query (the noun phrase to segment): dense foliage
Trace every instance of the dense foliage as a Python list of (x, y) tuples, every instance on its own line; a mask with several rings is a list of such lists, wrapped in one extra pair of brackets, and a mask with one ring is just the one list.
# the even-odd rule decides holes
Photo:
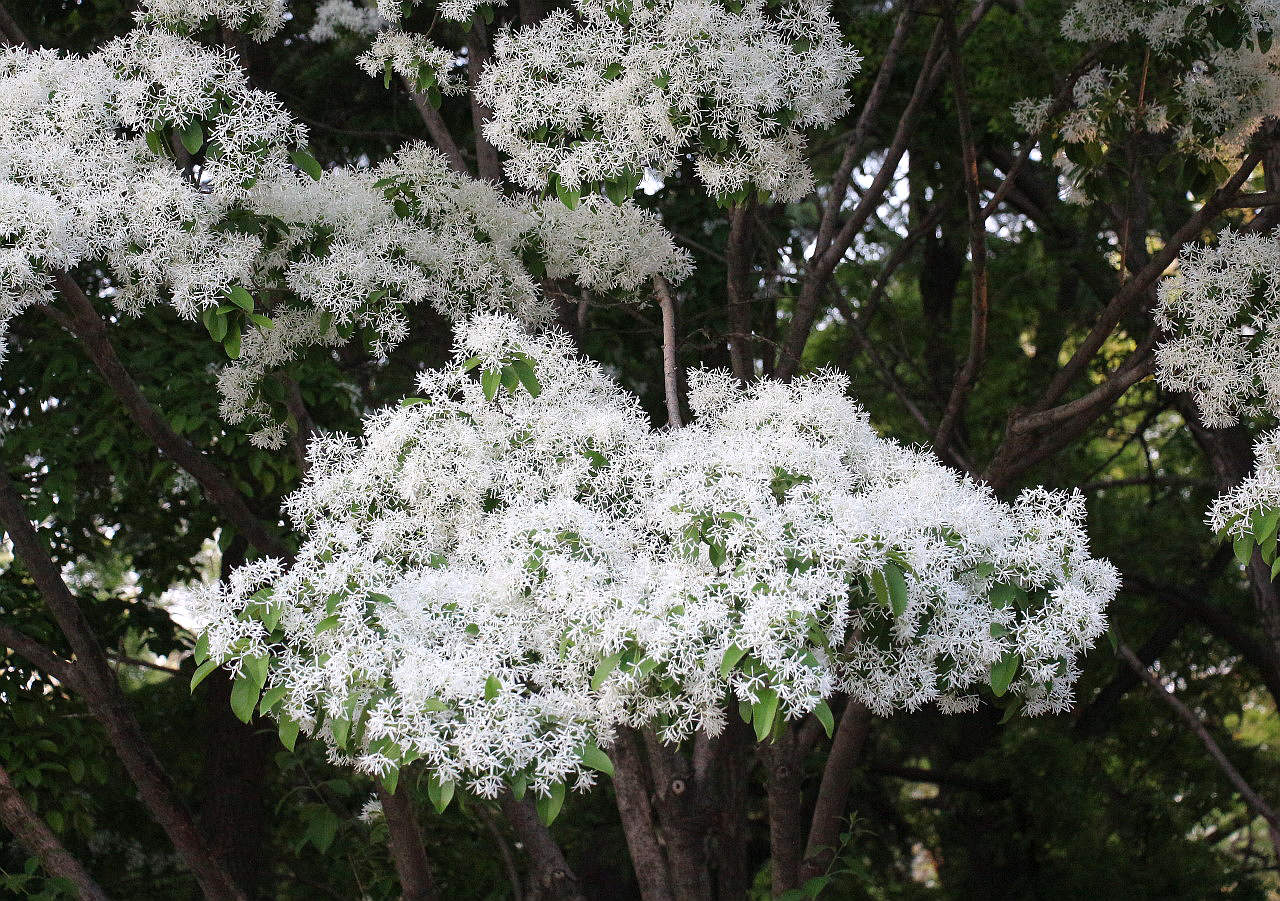
[[(0, 460), (0, 699), (0, 894), (94, 898), (15, 817), (18, 806), (112, 898), (1081, 898), (1265, 898), (1279, 890), (1277, 842), (1252, 798), (1279, 799), (1280, 597), (1277, 593), (1280, 225), (1279, 7), (1264, 0), (1028, 0), (1024, 3), (685, 0), (354, 3), (343, 0), (3, 0), (0, 58)], [(1191, 711), (1202, 736), (1141, 680), (1150, 667)]]

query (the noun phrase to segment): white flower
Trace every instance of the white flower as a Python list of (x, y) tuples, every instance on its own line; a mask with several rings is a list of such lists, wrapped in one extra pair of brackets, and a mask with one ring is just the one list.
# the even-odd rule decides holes
[(389, 23), (381, 17), (377, 10), (356, 3), (351, 0), (325, 0), (316, 9), (312, 27), (308, 32), (308, 39), (317, 42), (336, 40), (344, 33), (355, 35), (373, 35), (387, 27)]
[(653, 432), (637, 403), (556, 333), (535, 337), (509, 316), (480, 316), (460, 326), (454, 365), (422, 375), (415, 401), (370, 415), (362, 439), (330, 435), (313, 440), (309, 480), (285, 504), (304, 541), (289, 571), (267, 560), (249, 564), (197, 599), (214, 657), (234, 667), (248, 655), (272, 654), (270, 682), (284, 693), (276, 712), (326, 739), (337, 756), (373, 773), (421, 757), (438, 775), (490, 796), (514, 779), (542, 794), (561, 781), (589, 786), (583, 749), (609, 744), (618, 726), (653, 726), (669, 742), (701, 729), (716, 734), (737, 701), (795, 719), (841, 688), (881, 713), (938, 701), (946, 711), (970, 709), (996, 664), (1013, 660), (1012, 685), (1031, 713), (1066, 708), (1077, 670), (1071, 660), (1105, 629), (1104, 609), (1117, 588), (1116, 571), (1088, 554), (1081, 497), (1029, 490), (1010, 506), (921, 453), (878, 438), (836, 374), (740, 389), (718, 372), (691, 376), (691, 394), (702, 407), (694, 424), (682, 430)]
[(1181, 249), (1177, 271), (1161, 283), (1155, 321), (1169, 336), (1157, 350), (1157, 379), (1169, 390), (1192, 392), (1207, 426), (1232, 425), (1241, 416), (1264, 411), (1280, 414), (1280, 287), (1280, 233), (1240, 233), (1229, 228), (1221, 232), (1215, 245), (1188, 244)]
[(859, 57), (844, 41), (826, 6), (813, 0), (788, 3), (775, 10), (755, 0), (736, 13), (711, 0), (652, 0), (620, 7), (598, 0), (578, 0), (575, 14), (559, 9), (534, 27), (500, 34), (492, 61), (486, 68), (477, 94), (495, 114), (484, 130), (488, 138), (511, 157), (506, 169), (516, 183), (543, 190), (552, 176), (567, 190), (591, 193), (596, 185), (611, 183), (630, 193), (647, 166), (670, 173), (686, 149), (694, 154), (699, 175), (717, 197), (756, 188), (786, 201), (805, 195), (813, 181), (803, 158), (802, 128), (829, 125), (850, 108), (846, 84), (859, 68)]
[(190, 32), (212, 20), (234, 29), (248, 32), (255, 40), (264, 41), (278, 32), (283, 27), (286, 0), (143, 0), (136, 14), (137, 21), (172, 30)]

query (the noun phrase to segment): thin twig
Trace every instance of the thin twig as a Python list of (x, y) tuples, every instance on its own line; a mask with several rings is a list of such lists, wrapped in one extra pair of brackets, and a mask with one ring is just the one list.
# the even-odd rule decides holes
[(1158, 677), (1149, 670), (1127, 645), (1122, 643), (1119, 647), (1119, 652), (1129, 665), (1191, 729), (1252, 811), (1266, 821), (1271, 841), (1278, 861), (1280, 861), (1280, 818), (1267, 802), (1249, 784), (1226, 756), (1198, 716), (1178, 698), (1174, 692)]

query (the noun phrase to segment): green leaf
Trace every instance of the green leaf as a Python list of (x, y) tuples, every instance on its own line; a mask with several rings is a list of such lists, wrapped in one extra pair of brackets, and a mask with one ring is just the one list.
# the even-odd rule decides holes
[(537, 809), (539, 817), (544, 825), (550, 826), (558, 816), (564, 804), (566, 789), (564, 783), (555, 783), (548, 795), (540, 796), (537, 801)]
[(301, 726), (295, 721), (287, 718), (282, 718), (279, 723), (278, 732), (281, 743), (285, 748), (291, 752), (294, 750)]
[(418, 397), (406, 397), (400, 401), (401, 408), (430, 403), (429, 399)]
[(428, 798), (437, 812), (442, 813), (446, 810), (454, 795), (455, 785), (452, 780), (439, 780), (438, 774), (432, 773), (428, 780)]
[(484, 694), (486, 700), (492, 700), (497, 697), (501, 688), (500, 682), (494, 675), (489, 675), (486, 680)]
[(510, 787), (513, 795), (517, 801), (522, 800), (527, 790), (528, 779), (526, 774), (522, 773), (517, 773), (511, 778)]
[(329, 722), (335, 745), (341, 748), (345, 746), (350, 735), (351, 720), (343, 715), (342, 717), (330, 717)]
[(710, 542), (708, 550), (709, 558), (713, 566), (720, 567), (725, 563), (727, 552), (724, 544), (717, 542)]
[(988, 598), (992, 606), (997, 609), (1004, 609), (1013, 604), (1021, 593), (1021, 589), (1017, 586), (1005, 583), (996, 583), (990, 590)]
[(314, 634), (318, 635), (324, 632), (337, 627), (340, 621), (340, 614), (333, 614), (324, 618), (316, 624)]
[(1007, 705), (1001, 718), (998, 722), (999, 725), (1003, 725), (1010, 721), (1020, 710), (1023, 705), (1023, 700), (1019, 698)]
[(239, 285), (235, 285), (230, 289), (229, 296), (229, 300), (238, 307), (247, 312), (252, 312), (254, 309), (254, 300), (251, 294), (243, 287)]
[(160, 155), (165, 155), (165, 148), (163, 134), (161, 130), (156, 129), (147, 132), (145, 137), (147, 145), (153, 154)]
[(752, 706), (752, 717), (753, 727), (758, 741), (762, 741), (770, 734), (778, 708), (778, 695), (773, 689), (765, 688), (757, 691), (758, 699)]
[(263, 694), (259, 707), (260, 712), (264, 714), (269, 712), (281, 701), (288, 690), (288, 684), (281, 684), (274, 687)]
[(398, 785), (399, 769), (394, 767), (386, 773), (381, 779), (382, 783), (388, 794), (394, 794)]
[(1275, 562), (1272, 564), (1270, 576), (1273, 581), (1275, 580), (1278, 574), (1280, 574), (1280, 558), (1277, 558)]
[(481, 376), (481, 382), (484, 396), (487, 401), (493, 401), (501, 384), (501, 372), (497, 369), (486, 369)]
[(1247, 566), (1251, 559), (1254, 541), (1251, 535), (1245, 534), (1234, 541), (1233, 546), (1235, 557), (1241, 564)]
[(209, 637), (207, 632), (202, 632), (198, 637), (194, 647), (193, 654), (197, 664), (203, 663), (209, 659)]
[(994, 694), (998, 697), (1002, 697), (1008, 690), (1021, 663), (1021, 656), (1015, 652), (1008, 652), (991, 669), (989, 681)]
[(1260, 545), (1277, 534), (1277, 527), (1280, 523), (1280, 509), (1269, 510), (1256, 512), (1253, 517), (1253, 532), (1256, 540)]
[(746, 651), (735, 644), (731, 644), (726, 650), (722, 659), (719, 670), (721, 676), (726, 677), (737, 665), (746, 653)]
[(207, 660), (198, 666), (190, 682), (190, 689), (192, 693), (196, 688), (213, 670), (217, 668), (217, 661), (211, 660)]
[(557, 197), (565, 206), (571, 210), (577, 209), (580, 203), (581, 197), (581, 190), (571, 190), (567, 188), (562, 184), (557, 184), (556, 191)]
[(229, 323), (228, 318), (220, 313), (213, 307), (207, 307), (201, 315), (207, 330), (214, 341), (221, 343), (226, 336)]
[(992, 622), (989, 628), (989, 634), (994, 638), (998, 638), (1006, 636), (1010, 634), (1010, 630), (1000, 623)]
[(542, 388), (536, 376), (534, 368), (527, 359), (517, 359), (510, 366), (531, 397), (537, 398), (541, 393)]
[(262, 685), (248, 669), (246, 665), (246, 669), (240, 673), (233, 682), (230, 701), (233, 712), (242, 722), (249, 723), (257, 706)]
[(822, 725), (828, 738), (833, 736), (835, 724), (832, 712), (826, 701), (821, 701), (814, 709), (813, 713)]
[(871, 575), (871, 581), (876, 597), (880, 604), (886, 607), (890, 607), (890, 594), (888, 585), (883, 572), (880, 570), (876, 570)]
[(896, 616), (901, 616), (906, 608), (908, 600), (908, 593), (904, 575), (901, 569), (890, 561), (884, 565), (885, 580), (889, 591), (892, 612)]
[(513, 395), (520, 384), (520, 382), (512, 367), (510, 365), (501, 367), (500, 372), (500, 378), (502, 386), (506, 388), (509, 393)]
[(183, 145), (189, 153), (193, 155), (198, 153), (204, 143), (204, 133), (199, 121), (192, 121), (185, 126), (181, 132), (180, 137)]
[(234, 360), (239, 359), (241, 348), (241, 330), (238, 322), (230, 322), (228, 329), (228, 333), (226, 337), (223, 341), (223, 346), (230, 359)]
[(621, 659), (621, 653), (616, 653), (601, 660), (596, 667), (591, 680), (591, 690), (598, 691), (611, 672), (617, 667)]
[(323, 174), (323, 169), (316, 159), (309, 153), (302, 150), (291, 152), (290, 157), (291, 161), (301, 170), (308, 174), (314, 180), (319, 181)]
[(587, 767), (603, 773), (611, 777), (614, 775), (614, 768), (611, 759), (596, 744), (592, 743), (586, 746), (580, 754), (580, 758)]
[(478, 366), (483, 362), (481, 357), (477, 356), (473, 356), (464, 363), (461, 370), (464, 373), (468, 372)]
[(312, 817), (309, 822), (302, 843), (311, 842), (321, 854), (325, 853), (332, 844), (340, 824), (338, 816), (326, 807), (321, 806)]

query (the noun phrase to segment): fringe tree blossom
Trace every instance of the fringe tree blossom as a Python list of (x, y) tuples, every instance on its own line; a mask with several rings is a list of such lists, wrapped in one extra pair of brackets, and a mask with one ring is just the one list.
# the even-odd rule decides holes
[[(522, 198), (507, 200), (491, 185), (454, 172), (436, 151), (417, 143), (372, 170), (293, 171), (288, 151), (306, 138), (273, 96), (250, 89), (234, 57), (164, 31), (138, 30), (81, 59), (7, 47), (0, 56), (0, 246), (0, 335), (11, 317), (33, 303), (53, 301), (52, 273), (95, 261), (110, 273), (111, 299), (124, 313), (167, 302), (186, 320), (199, 318), (237, 362), (219, 376), (223, 413), (231, 422), (256, 421), (258, 445), (280, 446), (283, 403), (261, 396), (262, 377), (312, 345), (336, 345), (365, 328), (380, 352), (394, 346), (407, 332), (406, 305), (427, 302), (449, 318), (500, 309), (531, 323), (549, 320), (551, 311), (527, 266), (551, 265), (553, 277), (577, 277), (588, 289), (628, 291), (659, 272), (679, 281), (690, 267), (653, 216), (628, 206), (615, 211), (593, 204), (566, 218)], [(197, 162), (186, 176), (171, 155), (179, 147)], [(598, 254), (607, 247), (619, 252), (606, 263)]]
[(812, 710), (829, 716), (823, 700), (840, 688), (882, 713), (937, 701), (945, 710), (971, 709), (982, 692), (1013, 693), (1029, 713), (1067, 708), (1076, 657), (1105, 629), (1104, 609), (1118, 586), (1113, 567), (1088, 555), (1081, 496), (1029, 490), (1010, 506), (927, 455), (878, 438), (836, 374), (740, 389), (725, 372), (695, 372), (689, 381), (696, 422), (683, 430), (653, 432), (637, 403), (557, 332), (534, 337), (508, 316), (481, 316), (461, 326), (453, 365), (421, 376), (418, 397), (368, 417), (364, 437), (326, 436), (312, 442), (310, 476), (285, 505), (304, 541), (290, 570), (269, 559), (247, 564), (196, 597), (210, 662), (231, 666), (250, 709), (259, 693), (289, 734), (299, 728), (325, 738), (335, 757), (383, 775), (412, 759), (426, 759), (437, 785), (461, 783), (488, 797), (507, 784), (548, 796), (570, 781), (587, 788), (617, 727), (654, 726), (666, 741), (723, 729), (727, 705), (738, 705), (762, 737)]
[[(1157, 379), (1170, 390), (1190, 392), (1195, 398), (1206, 426), (1227, 427), (1250, 415), (1280, 416), (1280, 316), (1276, 313), (1280, 292), (1280, 231), (1266, 234), (1237, 232), (1229, 228), (1221, 232), (1215, 245), (1188, 244), (1181, 249), (1178, 272), (1162, 281), (1156, 323), (1170, 335), (1157, 350)], [(1207, 520), (1212, 529), (1234, 541), (1239, 563), (1248, 564), (1256, 543), (1266, 564), (1275, 563), (1277, 524), (1280, 520), (1280, 431), (1264, 435), (1254, 447), (1256, 471), (1214, 501)]]
[(418, 91), (429, 92), (433, 87), (445, 94), (454, 94), (466, 91), (466, 78), (455, 70), (458, 62), (453, 52), (434, 44), (425, 37), (397, 29), (391, 29), (377, 34), (370, 48), (357, 59), (360, 67), (371, 76), (389, 78), (393, 73), (405, 79)]
[(230, 28), (248, 33), (254, 40), (265, 41), (283, 28), (286, 0), (143, 0), (136, 16), (138, 22), (180, 32), (191, 32), (211, 21), (216, 21)]
[(620, 291), (629, 293), (637, 291), (659, 274), (674, 282), (682, 281), (692, 272), (692, 261), (688, 252), (676, 247), (670, 234), (661, 225), (657, 216), (628, 200), (618, 206), (599, 196), (584, 198), (576, 209), (570, 209), (557, 199), (544, 200), (535, 210), (539, 220), (537, 236), (546, 258), (546, 274), (555, 279), (571, 278), (585, 289), (599, 292)]
[(1213, 502), (1207, 522), (1214, 531), (1234, 539), (1254, 534), (1257, 518), (1280, 509), (1280, 432), (1274, 431), (1262, 436), (1254, 446), (1255, 472)]
[[(1067, 38), (1094, 46), (1135, 42), (1145, 51), (1141, 71), (1127, 65), (1095, 67), (1076, 83), (1070, 107), (1051, 123), (1075, 169), (1064, 174), (1079, 192), (1092, 193), (1091, 182), (1107, 171), (1103, 161), (1138, 131), (1169, 135), (1175, 154), (1203, 176), (1203, 185), (1225, 177), (1225, 171), (1266, 119), (1280, 114), (1280, 50), (1270, 40), (1280, 27), (1280, 4), (1272, 0), (1225, 4), (1214, 0), (1077, 0), (1064, 17), (1061, 29)], [(1014, 109), (1015, 118), (1032, 132), (1046, 124), (1047, 101), (1023, 100)]]
[(844, 43), (826, 5), (816, 0), (770, 4), (756, 0), (730, 7), (716, 0), (654, 0), (620, 4), (597, 0), (577, 0), (575, 11), (557, 10), (534, 27), (505, 32), (497, 38), (494, 58), (485, 70), (477, 95), (494, 112), (484, 134), (511, 158), (506, 167), (511, 179), (531, 189), (558, 188), (572, 196), (591, 193), (600, 185), (619, 195), (630, 195), (646, 167), (672, 172), (684, 152), (692, 152), (699, 177), (716, 197), (735, 198), (759, 189), (785, 201), (800, 198), (811, 188), (812, 177), (804, 161), (802, 128), (829, 125), (850, 108), (845, 84), (858, 71), (860, 56)]
[(1178, 270), (1160, 284), (1156, 323), (1170, 335), (1157, 350), (1157, 378), (1168, 390), (1192, 392), (1206, 425), (1218, 427), (1234, 424), (1240, 416), (1265, 411), (1280, 413), (1280, 239), (1280, 233), (1242, 233), (1228, 228), (1221, 232), (1215, 245), (1188, 244), (1181, 249)]
[(554, 312), (539, 290), (528, 267), (543, 268), (554, 278), (571, 277), (587, 290), (631, 292), (658, 273), (678, 282), (691, 270), (688, 255), (678, 250), (654, 216), (631, 205), (585, 204), (576, 211), (506, 199), (494, 186), (455, 172), (437, 150), (417, 143), (371, 170), (333, 170), (316, 181), (292, 174), (254, 186), (237, 224), (261, 236), (264, 246), (252, 285), (290, 298), (270, 312), (279, 327), (246, 332), (239, 362), (221, 373), (222, 414), (234, 423), (253, 417), (265, 430), (260, 440), (272, 447), (284, 439), (276, 423), (283, 417), (260, 392), (264, 374), (289, 362), (306, 345), (340, 343), (358, 329), (368, 329), (383, 353), (407, 334), (406, 306), (426, 302), (448, 318), (459, 318), (476, 311), (505, 311), (530, 324), (550, 321)]
[(338, 39), (344, 33), (356, 35), (374, 35), (390, 24), (375, 10), (349, 0), (325, 0), (316, 9), (312, 27), (308, 33), (308, 38), (316, 43)]
[[(0, 52), (0, 205), (9, 213), (0, 220), (0, 332), (26, 305), (51, 301), (51, 273), (93, 260), (101, 262), (112, 275), (114, 303), (129, 313), (161, 301), (161, 288), (180, 315), (192, 319), (219, 298), (228, 284), (247, 278), (260, 243), (252, 236), (214, 233), (213, 226), (246, 183), (271, 169), (286, 166), (288, 147), (305, 139), (303, 128), (292, 123), (274, 97), (248, 88), (243, 73), (227, 53), (207, 49), (164, 31), (134, 31), (84, 59), (9, 47)], [(199, 175), (207, 188), (203, 192), (184, 179), (168, 154), (180, 139), (202, 145), (207, 161)]]

